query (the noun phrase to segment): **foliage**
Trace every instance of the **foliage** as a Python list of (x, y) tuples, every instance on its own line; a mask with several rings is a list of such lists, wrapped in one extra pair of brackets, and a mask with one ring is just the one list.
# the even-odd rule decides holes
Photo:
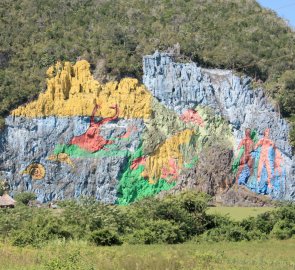
[(212, 242), (228, 241), (235, 242), (241, 241), (260, 240), (271, 238), (280, 239), (288, 239), (295, 235), (295, 205), (285, 205), (269, 212), (262, 213), (256, 217), (247, 218), (241, 221), (235, 221), (226, 216), (215, 214), (206, 214), (209, 199), (207, 195), (190, 191), (165, 197), (164, 199), (148, 198), (128, 206), (106, 205), (89, 198), (84, 198), (78, 201), (72, 201), (62, 202), (59, 209), (35, 208), (19, 204), (13, 209), (0, 209), (0, 241), (9, 242), (16, 246), (26, 246), (41, 247), (50, 242), (59, 240), (63, 241), (76, 240), (88, 241), (101, 246), (119, 245), (123, 243), (136, 244), (171, 244), (182, 243), (192, 239), (199, 242), (207, 241)]
[(177, 270), (195, 270), (199, 269), (206, 270), (255, 270), (259, 269), (278, 270), (288, 270), (294, 269), (295, 238), (283, 241), (278, 240), (230, 242), (206, 243), (189, 243), (173, 245), (130, 245), (98, 247), (91, 245), (84, 241), (54, 241), (43, 247), (37, 249), (33, 249), (29, 247), (23, 248), (12, 247), (9, 243), (0, 246), (0, 255), (1, 259), (0, 270), (58, 270), (90, 270), (94, 269), (105, 270), (112, 270), (116, 269), (125, 270), (148, 270), (153, 269), (158, 270), (162, 269)]
[(104, 246), (121, 245), (122, 243), (122, 242), (116, 232), (113, 232), (107, 229), (100, 229), (95, 231), (94, 231), (91, 233), (90, 240), (92, 242), (99, 246)]
[[(39, 209), (20, 205), (13, 209), (0, 210), (0, 223), (1, 229), (0, 234), (3, 239), (9, 239), (13, 245), (20, 246), (32, 245), (33, 246), (41, 246), (50, 241), (57, 239), (82, 239), (89, 240), (97, 245), (120, 245), (122, 241), (132, 243), (143, 243), (147, 244), (158, 243), (180, 243), (190, 239), (193, 235), (200, 234), (204, 231), (207, 223), (207, 218), (206, 211), (208, 200), (208, 196), (191, 192), (186, 192), (174, 197), (170, 196), (162, 200), (151, 198), (132, 204), (127, 207), (102, 204), (90, 198), (85, 198), (78, 201), (74, 201), (62, 202), (60, 205), (61, 209)], [(54, 211), (58, 211), (56, 215)]]
[(9, 183), (7, 183), (9, 182), (1, 179), (0, 179), (0, 195), (1, 197), (4, 193), (9, 191), (10, 187)]
[(282, 75), (278, 81), (279, 81), (279, 99), (282, 110), (283, 117), (284, 116), (289, 116), (287, 117), (293, 116), (291, 115), (295, 113), (295, 70), (286, 70)]
[[(264, 9), (254, 0), (235, 1), (231, 0), (211, 1), (177, 0), (173, 1), (153, 0), (149, 1), (139, 0), (118, 1), (104, 0), (79, 0), (67, 1), (39, 0), (35, 1), (25, 0), (2, 0), (0, 9), (1, 19), (0, 29), (1, 33), (0, 56), (0, 116), (7, 114), (10, 110), (20, 104), (33, 98), (44, 89), (44, 80), (45, 70), (58, 60), (76, 61), (78, 57), (87, 59), (91, 64), (98, 79), (104, 80), (116, 77), (133, 76), (141, 78), (142, 72), (142, 56), (157, 50), (165, 50), (179, 43), (181, 59), (197, 61), (203, 65), (222, 68), (232, 68), (268, 82), (285, 84), (282, 90), (275, 93), (281, 101), (282, 109), (286, 114), (294, 113), (292, 103), (294, 88), (290, 90), (288, 81), (295, 68), (294, 51), (295, 47), (294, 34), (282, 19), (278, 18), (274, 12)], [(4, 121), (0, 120), (0, 127)]]
[(60, 256), (60, 255), (46, 263), (45, 264), (44, 270), (74, 270), (72, 269), (79, 270), (93, 270), (95, 269), (91, 266), (85, 265), (85, 264), (81, 262), (81, 255), (79, 251), (75, 250), (72, 252), (64, 254), (66, 255)]
[(295, 207), (294, 203), (289, 205), (286, 205), (271, 211), (260, 214), (256, 217), (250, 217), (240, 221), (233, 221), (226, 217), (211, 215), (211, 221), (204, 234), (196, 238), (196, 241), (212, 241), (216, 242), (221, 241), (226, 241), (257, 240), (266, 239), (272, 237), (278, 239), (288, 239), (295, 235)]
[(14, 199), (18, 202), (20, 202), (26, 205), (31, 201), (36, 200), (37, 197), (36, 194), (29, 192), (21, 192), (23, 193), (19, 193), (15, 195)]
[(128, 243), (139, 244), (139, 243), (146, 244), (165, 243), (170, 244), (181, 243), (185, 241), (185, 237), (184, 233), (182, 229), (179, 225), (174, 224), (166, 220), (154, 220), (145, 222), (145, 227), (137, 229), (132, 235)]

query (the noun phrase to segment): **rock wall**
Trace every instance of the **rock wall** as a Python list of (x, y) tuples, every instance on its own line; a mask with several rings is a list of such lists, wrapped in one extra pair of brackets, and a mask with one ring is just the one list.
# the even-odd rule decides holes
[[(89, 63), (82, 60), (73, 65), (69, 63), (58, 63), (47, 70), (47, 90), (39, 95), (37, 99), (14, 110), (6, 119), (5, 129), (0, 135), (0, 177), (8, 179), (13, 193), (21, 191), (31, 191), (36, 193), (41, 202), (82, 196), (94, 196), (99, 200), (109, 203), (127, 204), (147, 196), (152, 196), (170, 189), (178, 190), (199, 185), (198, 189), (213, 193), (227, 189), (235, 182), (259, 194), (265, 194), (278, 199), (289, 199), (295, 197), (294, 176), (291, 148), (287, 141), (289, 129), (288, 124), (280, 118), (261, 90), (252, 90), (249, 78), (239, 78), (229, 71), (212, 70), (202, 69), (194, 63), (175, 63), (169, 54), (156, 54), (144, 57), (144, 86), (135, 79), (125, 78), (118, 82), (101, 83), (95, 80), (91, 74)], [(211, 157), (212, 149), (217, 149), (220, 144), (229, 159), (219, 162), (223, 154)], [(227, 167), (226, 172), (214, 172), (214, 178), (207, 169), (211, 168)], [(269, 138), (263, 135), (267, 128), (271, 128)], [(237, 153), (231, 166), (231, 159), (233, 149)], [(220, 163), (218, 167), (213, 162)]]
[[(144, 74), (143, 81), (146, 86), (159, 101), (179, 115), (185, 115), (197, 106), (210, 107), (217, 114), (226, 119), (231, 127), (234, 138), (234, 146), (238, 150), (237, 157), (234, 163), (233, 170), (236, 174), (237, 182), (246, 186), (257, 193), (270, 194), (275, 198), (282, 198), (289, 199), (294, 198), (295, 183), (294, 174), (294, 159), (292, 155), (292, 149), (288, 141), (289, 127), (286, 121), (282, 119), (264, 93), (262, 89), (252, 89), (250, 77), (237, 77), (231, 70), (211, 70), (198, 67), (196, 63), (175, 63), (169, 54), (161, 54), (157, 52), (153, 55), (144, 57), (143, 62)], [(247, 129), (251, 130), (252, 137), (247, 141), (250, 146), (246, 146), (245, 133)], [(264, 137), (264, 132), (270, 128), (269, 138)]]

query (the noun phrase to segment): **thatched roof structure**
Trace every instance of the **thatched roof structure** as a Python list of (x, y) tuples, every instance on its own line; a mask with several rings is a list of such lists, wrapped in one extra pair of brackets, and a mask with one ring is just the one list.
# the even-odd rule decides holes
[(10, 197), (6, 192), (5, 194), (2, 195), (4, 196), (0, 196), (0, 207), (3, 208), (10, 207), (14, 207), (16, 202), (15, 200)]

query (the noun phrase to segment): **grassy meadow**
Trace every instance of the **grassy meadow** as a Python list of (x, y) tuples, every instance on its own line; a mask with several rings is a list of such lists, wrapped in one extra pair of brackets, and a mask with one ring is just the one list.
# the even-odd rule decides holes
[(233, 207), (219, 206), (217, 207), (209, 207), (207, 211), (208, 214), (218, 214), (222, 215), (227, 216), (233, 220), (238, 221), (240, 221), (246, 218), (259, 216), (257, 215), (270, 211), (274, 209), (273, 207)]
[(237, 270), (241, 269), (254, 270), (263, 269), (278, 270), (295, 269), (295, 238), (287, 240), (275, 240), (244, 242), (197, 243), (189, 243), (174, 245), (127, 245), (108, 247), (98, 247), (90, 245), (86, 242), (81, 241), (75, 242), (69, 242), (55, 241), (46, 246), (39, 249), (27, 247), (26, 248), (14, 247), (1, 244), (0, 249), (0, 270), (20, 270), (53, 270), (57, 269), (68, 270), (90, 270), (94, 269), (103, 270), (112, 270), (116, 269), (125, 270), (143, 270), (147, 269), (158, 270), (174, 270), (178, 269), (193, 270), (202, 269), (200, 270), (212, 269)]
[(285, 269), (295, 269), (295, 204), (287, 204), (271, 208), (217, 207), (208, 209), (209, 195), (190, 191), (180, 193), (176, 195), (168, 195), (163, 199), (149, 198), (133, 203), (128, 206), (106, 205), (94, 200), (84, 198), (77, 201), (62, 201), (57, 209), (27, 207), (26, 201), (32, 194), (22, 194), (22, 198), (14, 209), (0, 209), (0, 270), (34, 270), (134, 270), (142, 270), (149, 269), (156, 270), (237, 269)]

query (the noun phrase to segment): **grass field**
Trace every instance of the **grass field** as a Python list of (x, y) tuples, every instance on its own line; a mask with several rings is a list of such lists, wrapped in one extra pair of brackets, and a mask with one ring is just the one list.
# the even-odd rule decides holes
[(275, 209), (272, 207), (210, 207), (207, 211), (207, 213), (214, 214), (228, 215), (228, 216), (234, 220), (239, 221), (245, 218), (252, 217), (256, 217), (257, 215)]
[(117, 247), (98, 247), (90, 246), (85, 242), (70, 242), (66, 243), (58, 242), (54, 242), (47, 246), (40, 249), (28, 248), (18, 248), (0, 245), (0, 270), (33, 270), (53, 270), (57, 269), (66, 270), (91, 270), (95, 269), (102, 270), (144, 270), (148, 269), (157, 270), (198, 270), (214, 269), (235, 270), (256, 270), (263, 269), (278, 270), (295, 269), (295, 239), (292, 239), (284, 241), (279, 241), (271, 240), (262, 242), (212, 243), (189, 243), (178, 245), (152, 245), (148, 246), (130, 245), (125, 245)]

